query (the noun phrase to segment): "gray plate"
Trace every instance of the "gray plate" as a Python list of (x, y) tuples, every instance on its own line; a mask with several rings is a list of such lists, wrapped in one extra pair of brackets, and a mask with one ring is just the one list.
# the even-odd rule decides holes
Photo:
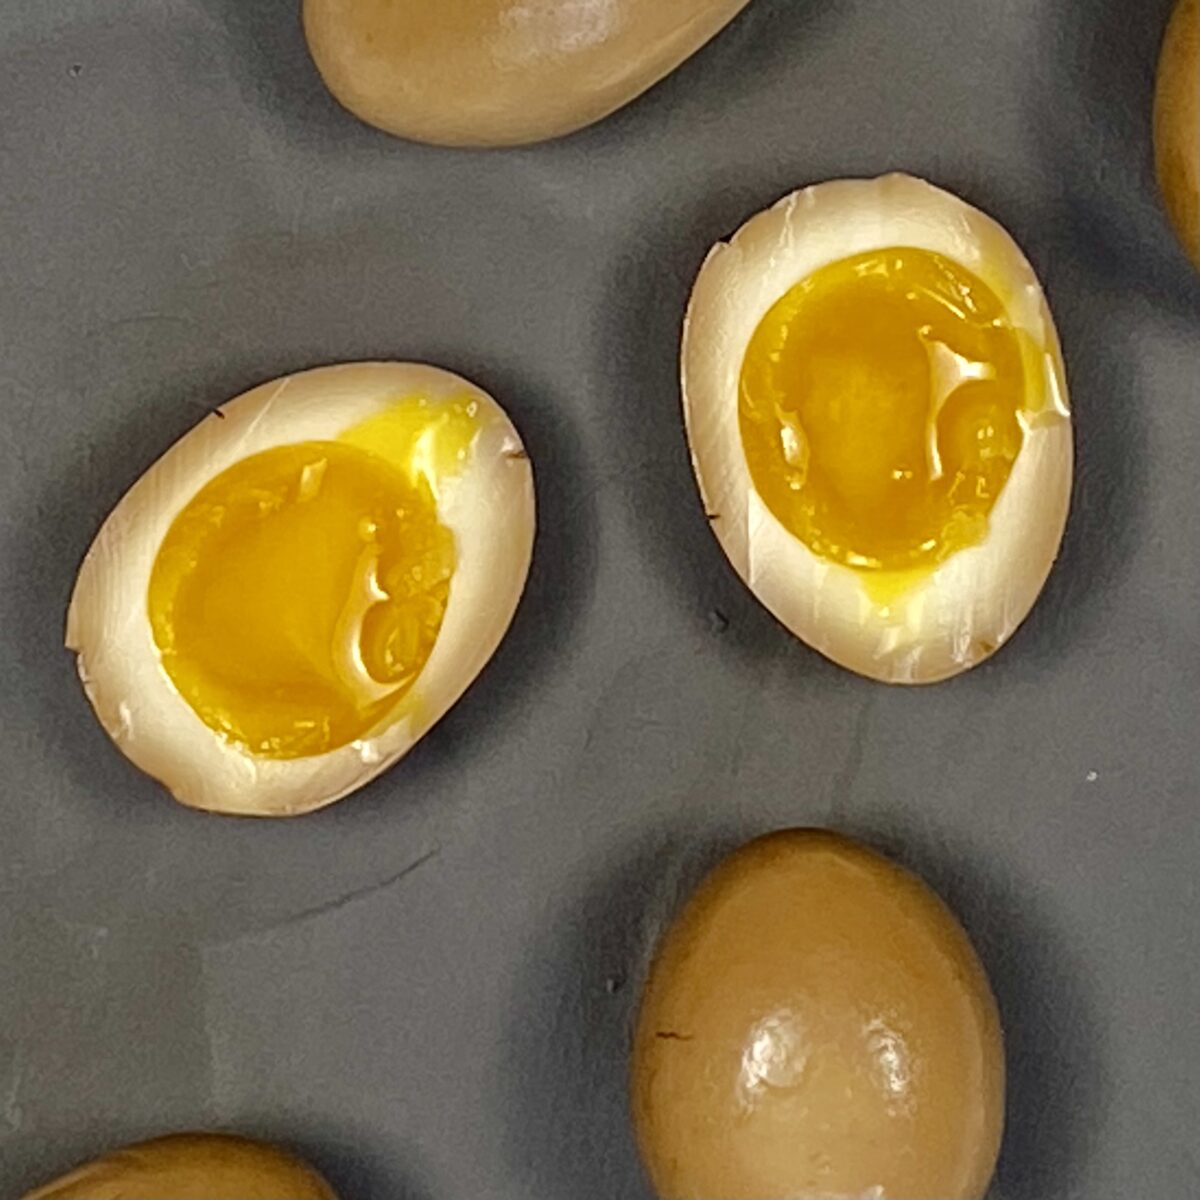
[[(966, 921), (992, 974), (1008, 1029), (1012, 1104), (995, 1200), (1180, 1200), (1200, 1190), (1200, 927), (1197, 710), (1200, 571), (1200, 286), (1170, 236), (1153, 192), (1148, 135), (1152, 72), (1169, 0), (756, 0), (742, 18), (662, 86), (606, 123), (558, 144), (504, 153), (461, 153), (411, 146), (361, 127), (328, 100), (306, 58), (292, 0), (2, 0), (0, 15), (0, 712), (0, 1193), (10, 1195), (114, 1143), (176, 1127), (224, 1126), (284, 1139), (310, 1155), (351, 1200), (643, 1200), (624, 1103), (628, 1025), (649, 943), (679, 893), (722, 848), (781, 824), (830, 823), (886, 847), (934, 881)], [(466, 699), (401, 767), (329, 812), (292, 823), (241, 823), (180, 810), (112, 750), (83, 699), (59, 640), (76, 563), (118, 496), (209, 406), (267, 377), (320, 362), (378, 356), (429, 359), (473, 376), (507, 405), (536, 459), (542, 519), (532, 583), (509, 640)], [(1007, 223), (1043, 275), (1061, 325), (1074, 390), (1080, 469), (1065, 551), (1040, 604), (1008, 649), (975, 673), (927, 691), (888, 690), (839, 671), (788, 637), (737, 583), (704, 525), (677, 413), (676, 338), (690, 282), (709, 244), (797, 184), (898, 167), (957, 190)]]

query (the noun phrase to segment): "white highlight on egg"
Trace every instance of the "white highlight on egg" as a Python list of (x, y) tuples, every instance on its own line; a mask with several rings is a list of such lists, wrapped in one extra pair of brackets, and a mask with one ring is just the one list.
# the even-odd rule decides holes
[(898, 1030), (890, 1026), (879, 1017), (869, 1022), (865, 1030), (867, 1045), (876, 1063), (880, 1084), (891, 1102), (902, 1107), (909, 1107), (914, 1068), (905, 1038)]
[[(711, 527), (734, 568), (763, 604), (791, 631), (835, 662), (868, 677), (891, 683), (928, 683), (954, 675), (984, 660), (1008, 639), (1031, 609), (1057, 556), (1069, 506), (1074, 460), (1065, 371), (1051, 315), (1033, 269), (1013, 240), (996, 222), (953, 195), (912, 177), (894, 174), (879, 179), (830, 182), (795, 192), (747, 222), (731, 239), (712, 248), (695, 283), (684, 325), (681, 359), (683, 408), (693, 464)], [(832, 262), (890, 247), (913, 247), (942, 255), (969, 269), (996, 293), (1024, 347), (1028, 413), (1023, 415), (1026, 440), (990, 516), (985, 541), (955, 554), (886, 605), (871, 598), (860, 572), (819, 557), (780, 523), (755, 490), (742, 448), (739, 421), (739, 383), (745, 352), (755, 331), (772, 306), (796, 284)]]
[(755, 1108), (765, 1090), (789, 1090), (799, 1087), (803, 1081), (808, 1062), (808, 1042), (798, 1014), (789, 1009), (783, 1009), (759, 1021), (743, 1051), (739, 1081), (740, 1102), (745, 1109)]
[[(450, 709), (491, 658), (511, 622), (527, 579), (536, 523), (532, 469), (518, 433), (501, 407), (477, 386), (441, 368), (411, 363), (362, 363), (320, 368), (264, 384), (225, 404), (171, 447), (128, 491), (101, 528), (80, 569), (67, 618), (66, 645), (76, 652), (79, 676), (102, 724), (127, 756), (189, 806), (227, 813), (269, 816), (295, 815), (323, 807), (357, 789), (402, 757)], [(398, 401), (418, 394), (436, 402), (453, 398), (474, 404), (480, 426), (464, 468), (451, 479), (438, 479), (436, 494), (440, 521), (455, 535), (457, 561), (442, 626), (427, 663), (393, 719), (353, 743), (321, 755), (289, 760), (261, 758), (214, 733), (179, 694), (161, 663), (146, 609), (149, 580), (160, 547), (175, 517), (207, 482), (246, 457), (281, 445), (332, 439)], [(318, 489), (319, 471), (304, 482)]]

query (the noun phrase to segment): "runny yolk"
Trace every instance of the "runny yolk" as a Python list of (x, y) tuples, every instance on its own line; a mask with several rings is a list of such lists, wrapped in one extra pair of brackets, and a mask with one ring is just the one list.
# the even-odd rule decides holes
[(970, 271), (939, 255), (919, 249), (891, 248), (832, 263), (797, 284), (769, 310), (751, 339), (741, 372), (739, 413), (742, 442), (754, 486), (773, 514), (819, 557), (862, 570), (865, 576), (933, 567), (950, 555), (984, 539), (989, 516), (1022, 447), (1026, 385), (1021, 343), (996, 295)]
[(334, 440), (280, 445), (239, 461), (207, 483), (183, 509), (168, 530), (153, 567), (147, 602), (151, 627), (164, 667), (179, 692), (210, 728), (261, 757), (287, 759), (320, 754), (360, 739), (380, 723), (411, 687), (432, 653), (445, 614), (455, 567), (454, 535), (438, 520), (437, 487), (447, 474), (460, 470), (477, 426), (471, 402), (435, 404), (417, 398), (399, 403)]

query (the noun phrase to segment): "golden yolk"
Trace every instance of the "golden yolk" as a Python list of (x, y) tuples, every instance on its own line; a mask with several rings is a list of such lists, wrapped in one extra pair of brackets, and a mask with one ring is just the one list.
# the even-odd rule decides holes
[(842, 260), (818, 270), (784, 295), (765, 316), (751, 339), (741, 372), (739, 415), (743, 447), (754, 486), (777, 519), (822, 558), (867, 571), (902, 571), (930, 567), (986, 536), (988, 516), (1023, 445), (1022, 414), (1026, 389), (1021, 343), (996, 295), (975, 275), (940, 255), (912, 248), (892, 248)]
[(433, 650), (445, 614), (455, 563), (454, 535), (438, 520), (438, 483), (462, 467), (477, 426), (472, 402), (431, 405), (418, 399), (400, 403), (333, 440), (282, 445), (240, 461), (207, 483), (173, 521), (154, 563), (147, 600), (152, 630), (164, 667), (180, 693), (209, 727), (261, 757), (288, 759), (323, 753), (368, 735), (410, 689)]

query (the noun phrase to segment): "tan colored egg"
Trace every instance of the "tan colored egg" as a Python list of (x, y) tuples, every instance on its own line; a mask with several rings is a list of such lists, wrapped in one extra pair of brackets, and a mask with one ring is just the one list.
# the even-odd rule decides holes
[(749, 0), (304, 0), (304, 24), (311, 53), (330, 91), (345, 107), (367, 123), (403, 137), (446, 145), (495, 146), (536, 142), (576, 131), (624, 106), (676, 68), (722, 29)]
[(331, 1188), (311, 1167), (281, 1149), (260, 1143), (222, 1135), (191, 1134), (166, 1137), (117, 1150), (27, 1195), (24, 1200), (338, 1200)]
[(1179, 0), (1167, 30), (1159, 66), (1155, 112), (1155, 145), (1158, 175), (1168, 213), (1185, 247), (1195, 264), (1200, 268), (1200, 0)]
[(1062, 540), (1072, 487), (1073, 447), (1064, 365), (1051, 314), (1038, 280), (1016, 243), (998, 224), (957, 197), (914, 178), (896, 176), (820, 184), (788, 196), (711, 250), (694, 285), (682, 338), (682, 392), (692, 459), (711, 526), (733, 567), (762, 603), (791, 631), (830, 659), (865, 676), (890, 683), (928, 683), (956, 674), (989, 657), (1014, 633), (1042, 590)]
[(529, 569), (535, 523), (532, 471), (519, 436), (502, 408), (482, 390), (451, 372), (415, 363), (365, 363), (317, 369), (264, 384), (215, 410), (148, 469), (107, 518), (81, 566), (67, 617), (66, 643), (75, 652), (84, 689), (105, 729), (125, 755), (189, 806), (226, 813), (280, 817), (313, 811), (357, 789), (406, 754), (461, 696), (495, 652), (515, 612)]
[(637, 1021), (632, 1060), (632, 1112), (641, 1155), (658, 1195), (667, 1200), (983, 1200), (996, 1162), (1004, 1118), (1004, 1057), (997, 1011), (986, 975), (961, 925), (921, 880), (861, 845), (825, 831), (791, 830), (759, 839), (727, 858), (703, 883), (664, 936), (653, 964)]

